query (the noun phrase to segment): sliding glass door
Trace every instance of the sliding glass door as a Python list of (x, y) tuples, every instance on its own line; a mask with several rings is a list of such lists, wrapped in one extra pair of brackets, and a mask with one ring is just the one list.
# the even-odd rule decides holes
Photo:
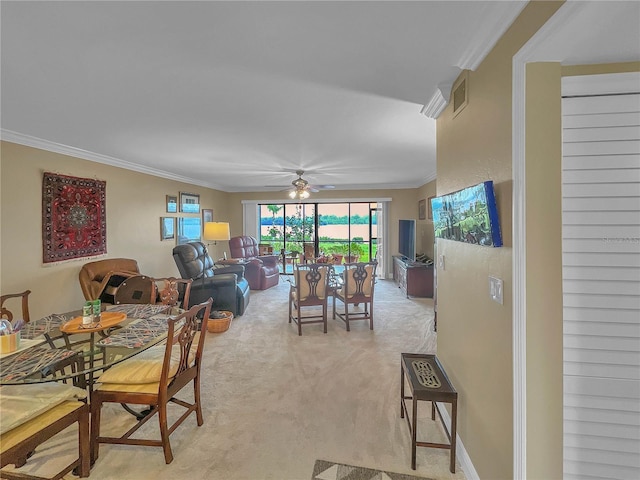
[(284, 252), (286, 258), (283, 272), (290, 272), (293, 261), (288, 257), (312, 258), (337, 264), (375, 259), (378, 247), (378, 205), (374, 202), (356, 202), (352, 203), (337, 203), (263, 204), (259, 206), (260, 218), (260, 243), (271, 245), (275, 252)]

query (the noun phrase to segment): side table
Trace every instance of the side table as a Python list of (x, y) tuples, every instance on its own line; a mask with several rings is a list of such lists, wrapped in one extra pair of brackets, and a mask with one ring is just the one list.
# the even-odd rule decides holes
[[(402, 419), (406, 417), (411, 436), (412, 447), (411, 462), (411, 469), (416, 470), (416, 446), (450, 449), (450, 471), (455, 474), (456, 436), (457, 414), (457, 393), (449, 380), (445, 371), (436, 356), (432, 354), (419, 354), (401, 353), (401, 396), (400, 415)], [(435, 412), (437, 411), (450, 444), (417, 441), (417, 402), (421, 400), (431, 402), (432, 410), (431, 414), (432, 420), (435, 420)], [(451, 403), (451, 432), (448, 431), (439, 408), (436, 402)], [(412, 412), (410, 420), (405, 402), (408, 398), (412, 400)], [(411, 392), (411, 396), (405, 396), (405, 376)]]

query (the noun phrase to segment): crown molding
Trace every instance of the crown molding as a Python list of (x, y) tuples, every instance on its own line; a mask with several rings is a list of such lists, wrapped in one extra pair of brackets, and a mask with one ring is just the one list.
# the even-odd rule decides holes
[(123, 160), (70, 146), (50, 141), (5, 129), (0, 129), (0, 138), (1, 140), (73, 157), (108, 165), (150, 175), (193, 185), (222, 190), (220, 187), (198, 179), (179, 175), (153, 168), (139, 165)]
[(525, 1), (513, 1), (511, 2), (499, 2), (500, 14), (495, 14), (491, 11), (496, 7), (493, 5), (485, 5), (483, 9), (485, 14), (481, 16), (483, 20), (476, 25), (476, 31), (469, 42), (469, 47), (462, 55), (457, 65), (462, 70), (475, 70), (480, 64), (528, 3)]
[(447, 82), (443, 83), (439, 83), (429, 102), (421, 109), (420, 113), (432, 119), (437, 119), (442, 112), (446, 107), (449, 101), (452, 86), (452, 82)]

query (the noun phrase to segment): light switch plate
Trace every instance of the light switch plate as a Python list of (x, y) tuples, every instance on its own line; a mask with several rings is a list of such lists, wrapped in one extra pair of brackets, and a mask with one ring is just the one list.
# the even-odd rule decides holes
[(494, 301), (502, 305), (503, 303), (503, 281), (500, 279), (495, 277), (489, 276), (489, 290), (490, 298)]
[(439, 255), (438, 258), (438, 268), (441, 270), (445, 270), (445, 259), (444, 255)]

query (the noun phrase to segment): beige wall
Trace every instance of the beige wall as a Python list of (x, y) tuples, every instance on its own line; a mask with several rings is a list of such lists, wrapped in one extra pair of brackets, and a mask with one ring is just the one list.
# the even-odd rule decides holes
[[(169, 194), (178, 195), (180, 191), (200, 194), (202, 208), (213, 208), (215, 220), (227, 220), (227, 194), (221, 192), (75, 158), (2, 141), (0, 155), (1, 184), (0, 211), (2, 227), (0, 240), (1, 276), (2, 292), (16, 292), (31, 289), (30, 308), (32, 317), (37, 318), (53, 312), (61, 313), (80, 307), (84, 300), (78, 282), (78, 274), (81, 267), (87, 260), (74, 261), (52, 266), (42, 266), (42, 226), (41, 222), (42, 174), (46, 171), (75, 176), (106, 180), (107, 196), (107, 255), (101, 258), (125, 257), (136, 259), (142, 272), (154, 276), (179, 275), (172, 256), (173, 241), (160, 241), (160, 216), (178, 216), (165, 212), (165, 196)], [(219, 255), (213, 250), (214, 259)]]
[[(459, 393), (459, 433), (481, 479), (513, 479), (513, 397), (512, 326), (512, 117), (512, 57), (560, 6), (562, 2), (532, 2), (525, 9), (478, 68), (468, 74), (468, 105), (454, 117), (450, 104), (437, 121), (437, 194), (441, 195), (487, 180), (494, 180), (504, 244), (501, 248), (484, 247), (445, 240), (437, 240), (437, 255), (445, 255), (445, 270), (438, 270), (438, 354)], [(488, 276), (495, 276), (504, 280), (504, 305), (491, 301), (488, 294)], [(548, 478), (562, 478), (561, 469)]]
[[(416, 248), (417, 253), (425, 253), (431, 258), (433, 258), (434, 250), (434, 235), (433, 220), (427, 217), (425, 220), (417, 220), (417, 244)], [(422, 199), (426, 199), (429, 204), (429, 198), (436, 195), (436, 182), (435, 180), (424, 185), (418, 189), (418, 200)], [(429, 205), (427, 205), (427, 213), (429, 210)]]
[[(95, 259), (121, 257), (136, 259), (142, 272), (154, 276), (179, 275), (172, 257), (173, 241), (160, 241), (160, 217), (188, 214), (167, 214), (165, 210), (165, 195), (178, 195), (180, 191), (200, 194), (202, 208), (213, 208), (215, 221), (230, 221), (231, 236), (242, 234), (243, 215), (242, 200), (253, 200), (265, 198), (265, 193), (228, 193), (174, 181), (7, 142), (1, 142), (0, 162), (0, 284), (3, 292), (15, 292), (32, 289), (30, 306), (32, 318), (37, 318), (53, 312), (63, 312), (78, 308), (84, 301), (78, 282), (78, 274), (82, 265), (89, 260), (79, 260), (51, 266), (42, 266), (42, 233), (41, 215), (42, 175), (44, 171), (103, 180), (107, 182), (107, 255)], [(397, 219), (402, 218), (417, 218), (418, 189), (396, 189), (392, 190), (367, 190), (320, 192), (313, 197), (318, 199), (345, 198), (392, 198), (390, 209), (390, 247), (392, 254), (397, 252)], [(210, 246), (212, 258), (220, 258), (228, 246), (227, 242), (221, 242), (216, 246)], [(277, 194), (269, 193), (269, 199), (279, 198)], [(289, 199), (282, 193), (282, 200)]]
[(527, 477), (533, 479), (560, 478), (563, 470), (563, 394), (562, 249), (561, 186), (562, 144), (561, 99), (561, 68), (559, 63), (529, 63), (526, 69), (525, 125), (526, 190), (526, 353), (527, 373), (526, 377), (527, 409)]

